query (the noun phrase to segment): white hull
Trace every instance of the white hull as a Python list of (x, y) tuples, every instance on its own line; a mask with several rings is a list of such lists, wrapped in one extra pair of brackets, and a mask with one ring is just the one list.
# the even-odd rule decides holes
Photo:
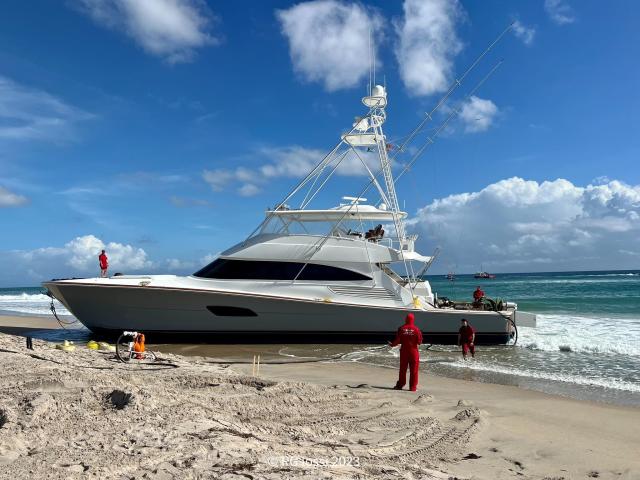
[(461, 318), (467, 318), (476, 330), (478, 343), (505, 343), (511, 338), (512, 328), (508, 318), (513, 318), (515, 312), (466, 311), (443, 309), (409, 309), (393, 305), (372, 305), (368, 298), (359, 304), (357, 298), (343, 300), (290, 298), (273, 295), (205, 289), (148, 286), (72, 281), (50, 281), (44, 284), (86, 327), (94, 331), (112, 331), (137, 330), (145, 332), (207, 334), (214, 336), (242, 335), (287, 337), (308, 335), (332, 337), (346, 336), (355, 341), (378, 337), (391, 338), (409, 310), (415, 314), (417, 326), (424, 331), (427, 343), (455, 343)]

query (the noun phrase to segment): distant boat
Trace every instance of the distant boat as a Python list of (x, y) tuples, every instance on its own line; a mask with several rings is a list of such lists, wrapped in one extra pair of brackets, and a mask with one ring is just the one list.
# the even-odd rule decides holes
[(479, 279), (492, 279), (496, 278), (496, 275), (495, 274), (491, 274), (487, 272), (483, 271), (479, 272), (477, 272), (474, 274), (474, 278)]
[(480, 279), (492, 279), (496, 278), (496, 275), (492, 274), (489, 273), (483, 270), (482, 265), (480, 271), (475, 273), (473, 278)]
[(445, 277), (446, 279), (450, 281), (454, 281), (455, 279), (455, 274), (453, 272), (449, 272)]

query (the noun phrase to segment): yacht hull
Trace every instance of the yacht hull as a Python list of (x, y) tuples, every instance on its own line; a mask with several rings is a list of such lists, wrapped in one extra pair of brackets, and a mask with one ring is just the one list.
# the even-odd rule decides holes
[(462, 318), (467, 318), (476, 330), (476, 344), (504, 344), (510, 340), (513, 332), (509, 319), (515, 312), (464, 311), (440, 309), (423, 310), (318, 300), (310, 300), (235, 292), (142, 286), (102, 285), (58, 282), (52, 281), (43, 284), (80, 322), (93, 331), (101, 333), (112, 333), (138, 329), (148, 335), (206, 335), (208, 341), (255, 340), (267, 342), (290, 340), (300, 341), (365, 342), (391, 339), (407, 312), (413, 311), (417, 326), (423, 330), (426, 343), (448, 344), (457, 342), (457, 332)]

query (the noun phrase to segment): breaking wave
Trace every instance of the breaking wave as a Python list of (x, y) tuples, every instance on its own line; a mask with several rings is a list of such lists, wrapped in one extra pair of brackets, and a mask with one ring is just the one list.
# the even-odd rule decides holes
[(632, 318), (599, 317), (595, 318), (583, 316), (566, 315), (551, 315), (537, 314), (537, 328), (519, 327), (519, 335), (518, 346), (527, 349), (551, 352), (559, 351), (592, 354), (617, 354), (633, 356), (640, 356), (640, 319)]
[[(36, 294), (23, 293), (17, 294), (0, 295), (0, 311), (12, 313), (35, 315), (51, 315), (50, 307), (51, 299), (47, 295), (41, 294)], [(59, 315), (64, 315), (69, 316), (72, 314), (56, 299), (54, 304)]]

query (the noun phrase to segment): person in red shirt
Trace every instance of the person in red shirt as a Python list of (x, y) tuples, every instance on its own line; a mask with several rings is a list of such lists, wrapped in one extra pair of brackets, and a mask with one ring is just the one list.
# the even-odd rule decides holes
[(401, 390), (406, 383), (406, 375), (407, 367), (410, 367), (410, 391), (416, 391), (418, 383), (419, 361), (419, 354), (418, 347), (422, 342), (422, 333), (419, 328), (414, 325), (414, 317), (413, 313), (408, 313), (405, 320), (405, 324), (398, 328), (395, 339), (388, 344), (393, 347), (401, 344), (400, 355), (400, 363), (399, 378), (394, 389)]
[(471, 353), (472, 357), (475, 357), (475, 331), (472, 326), (469, 325), (467, 319), (461, 319), (462, 325), (459, 330), (458, 341), (458, 345), (462, 345), (463, 358), (466, 359), (469, 352)]
[(483, 292), (480, 287), (479, 285), (473, 293), (474, 305), (476, 307), (480, 306), (482, 300), (485, 296), (484, 290)]
[(105, 250), (102, 250), (102, 251), (98, 258), (99, 258), (99, 263), (101, 271), (101, 277), (103, 278), (107, 277), (108, 261), (107, 254), (106, 256)]

